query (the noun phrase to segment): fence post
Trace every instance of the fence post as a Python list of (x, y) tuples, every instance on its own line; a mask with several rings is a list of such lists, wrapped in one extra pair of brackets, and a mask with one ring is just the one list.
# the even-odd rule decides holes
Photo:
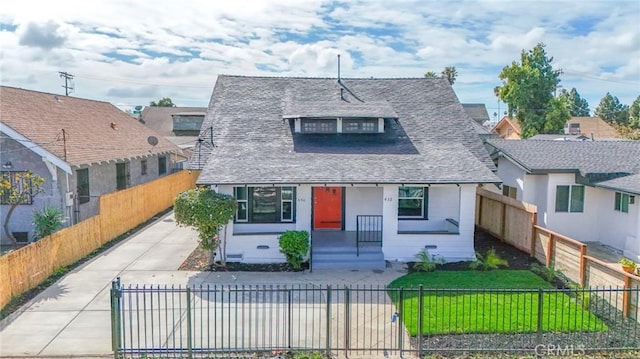
[(404, 288), (402, 287), (399, 292), (398, 312), (398, 316), (397, 320), (398, 324), (398, 348), (400, 352), (400, 356), (402, 356), (403, 346), (403, 331), (402, 333), (403, 327), (403, 319), (402, 321), (403, 315), (404, 293)]
[(292, 300), (293, 290), (289, 288), (288, 293), (288, 348), (292, 348), (292, 342), (293, 332), (292, 330), (293, 322), (292, 313), (293, 315)]
[(580, 278), (579, 277), (580, 282), (579, 283), (581, 287), (585, 287), (586, 275), (586, 260), (585, 256), (587, 251), (587, 246), (583, 244), (580, 248), (580, 274), (579, 272)]
[(121, 347), (121, 343), (120, 310), (120, 299), (122, 295), (120, 284), (120, 277), (118, 277), (112, 281), (112, 286), (110, 291), (111, 311), (111, 325), (112, 347), (113, 354), (115, 359), (119, 358), (119, 351)]
[(623, 310), (623, 316), (624, 318), (628, 318), (629, 314), (630, 299), (631, 291), (631, 280), (629, 276), (625, 276), (624, 278), (623, 305), (622, 312)]
[(504, 202), (502, 202), (501, 222), (500, 236), (503, 241), (507, 241), (506, 234), (506, 221), (507, 215), (506, 217), (507, 208), (507, 204)]
[(187, 325), (187, 342), (188, 358), (193, 358), (192, 337), (192, 331), (191, 298), (191, 288), (187, 286), (186, 291), (186, 301), (187, 309), (186, 307)]
[(422, 351), (423, 345), (423, 320), (424, 306), (423, 299), (424, 289), (422, 284), (419, 286), (418, 311), (418, 357), (422, 359), (423, 353), (423, 349)]
[(530, 251), (530, 255), (531, 257), (535, 257), (536, 247), (536, 241), (537, 233), (536, 229), (537, 221), (537, 212), (533, 212), (531, 215), (531, 232)]
[(551, 261), (551, 257), (553, 253), (554, 238), (554, 234), (550, 232), (548, 232), (549, 234), (549, 239), (546, 256), (546, 266), (548, 269), (550, 265), (552, 260)]
[(331, 295), (332, 289), (331, 285), (327, 285), (327, 298), (326, 321), (326, 351), (328, 356), (330, 354), (331, 342), (331, 338), (330, 340), (331, 334)]
[(348, 352), (350, 348), (350, 333), (351, 329), (350, 320), (351, 317), (350, 312), (350, 288), (345, 285), (344, 292), (345, 309), (344, 320), (345, 333), (344, 331), (345, 339), (344, 338), (345, 347), (345, 357), (348, 356)]
[(542, 330), (543, 306), (543, 302), (544, 292), (542, 288), (539, 288), (538, 293), (538, 308), (537, 323), (537, 327), (536, 344), (540, 346), (542, 339)]

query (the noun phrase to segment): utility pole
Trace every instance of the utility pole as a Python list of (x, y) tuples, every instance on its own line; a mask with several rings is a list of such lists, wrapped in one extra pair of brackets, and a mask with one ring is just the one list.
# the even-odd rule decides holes
[(59, 72), (60, 76), (60, 78), (64, 78), (65, 82), (65, 84), (61, 87), (65, 88), (65, 95), (68, 96), (69, 94), (69, 90), (73, 91), (74, 89), (73, 84), (71, 81), (74, 77), (75, 76), (66, 72)]

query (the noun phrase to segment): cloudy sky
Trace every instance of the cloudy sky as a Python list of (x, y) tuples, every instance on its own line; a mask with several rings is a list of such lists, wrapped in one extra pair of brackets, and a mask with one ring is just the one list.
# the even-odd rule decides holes
[(462, 103), (485, 103), (490, 114), (506, 109), (493, 94), (501, 69), (519, 58), (521, 51), (544, 41), (555, 68), (563, 70), (561, 86), (566, 89), (576, 88), (594, 110), (607, 91), (629, 105), (640, 93), (640, 1), (412, 1), (230, 0), (133, 1), (116, 0), (68, 1), (3, 1), (0, 20), (1, 81), (3, 85), (64, 94), (59, 70), (75, 75), (73, 96), (108, 101), (126, 109), (168, 96), (182, 106), (207, 106), (217, 74), (284, 76), (336, 77), (336, 54), (342, 54), (342, 77), (422, 77), (427, 70), (439, 72), (446, 66), (456, 66), (459, 76), (454, 88)]

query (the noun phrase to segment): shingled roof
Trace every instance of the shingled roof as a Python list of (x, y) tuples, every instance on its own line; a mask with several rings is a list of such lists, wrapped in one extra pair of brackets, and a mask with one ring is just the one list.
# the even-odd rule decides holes
[[(343, 79), (340, 84), (335, 79), (319, 78), (249, 77), (220, 75), (217, 80), (202, 128), (207, 130), (212, 126), (214, 147), (201, 146), (193, 155), (192, 168), (208, 159), (198, 180), (199, 184), (349, 183), (487, 183), (500, 181), (491, 171), (493, 164), (451, 87), (445, 79)], [(287, 118), (294, 115), (316, 115), (329, 110), (333, 102), (336, 113), (385, 118), (385, 134), (354, 134), (312, 135), (295, 133), (293, 121)], [(319, 111), (294, 111), (300, 107)]]
[[(4, 86), (0, 86), (0, 119), (2, 123), (23, 136), (33, 144), (41, 147), (72, 166), (137, 157), (143, 157), (155, 154), (181, 151), (177, 147), (160, 135), (137, 121), (110, 103)], [(158, 144), (152, 147), (148, 142), (149, 136), (155, 136), (158, 140)], [(27, 148), (30, 144), (24, 144)]]
[(181, 115), (204, 116), (208, 108), (200, 107), (173, 107), (151, 106), (145, 106), (140, 115), (140, 119), (146, 126), (151, 128), (158, 133), (167, 137), (176, 136), (173, 130), (173, 124), (172, 115)]
[(474, 121), (481, 125), (488, 121), (489, 121), (489, 117), (485, 104), (462, 104), (465, 111)]
[(640, 141), (553, 141), (488, 139), (486, 142), (502, 154), (521, 166), (528, 172), (534, 174), (570, 172), (568, 173), (577, 173), (584, 177), (588, 177), (593, 183), (634, 174), (640, 174)]

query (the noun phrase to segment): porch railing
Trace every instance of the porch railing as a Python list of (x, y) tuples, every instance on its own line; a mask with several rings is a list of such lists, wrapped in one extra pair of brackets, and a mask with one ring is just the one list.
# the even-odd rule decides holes
[(382, 215), (356, 215), (356, 240), (357, 256), (359, 256), (361, 245), (365, 243), (377, 243), (382, 247), (382, 233), (383, 219)]

